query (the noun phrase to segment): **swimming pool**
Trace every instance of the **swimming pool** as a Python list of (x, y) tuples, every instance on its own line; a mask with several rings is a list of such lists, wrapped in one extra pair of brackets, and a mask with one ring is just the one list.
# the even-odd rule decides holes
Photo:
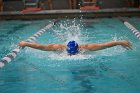
[[(113, 40), (129, 40), (133, 45), (133, 50), (126, 50), (119, 46), (108, 49), (98, 51), (94, 52), (87, 52), (72, 56), (67, 56), (65, 51), (63, 52), (49, 52), (41, 51), (29, 48), (25, 48), (13, 61), (0, 70), (0, 93), (46, 93), (119, 93), (140, 93), (140, 82), (139, 77), (140, 67), (139, 69), (140, 64), (140, 60), (139, 56), (140, 56), (139, 50), (140, 46), (140, 42), (124, 24), (116, 18), (103, 18), (101, 19), (96, 19), (88, 20), (82, 19), (80, 20), (76, 19), (72, 20), (62, 20), (55, 26), (36, 40), (36, 42), (41, 43), (58, 43), (65, 44), (71, 39), (75, 39), (79, 44), (94, 43), (98, 43), (105, 42)], [(15, 48), (17, 43), (22, 40), (26, 40), (30, 36), (48, 24), (51, 20), (24, 21), (17, 20), (13, 20), (9, 21), (1, 21), (0, 24), (0, 58), (4, 57), (8, 53), (14, 48)], [(138, 29), (140, 29), (140, 18), (125, 18), (131, 23)]]

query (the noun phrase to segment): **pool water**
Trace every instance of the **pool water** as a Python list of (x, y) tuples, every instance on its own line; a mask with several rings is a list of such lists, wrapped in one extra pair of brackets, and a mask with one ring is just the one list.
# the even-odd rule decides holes
[[(26, 48), (22, 50), (19, 54), (11, 63), (7, 64), (4, 68), (0, 69), (0, 93), (140, 93), (140, 73), (139, 75), (140, 69), (140, 49), (139, 51), (140, 46), (140, 42), (124, 24), (116, 18), (103, 18), (101, 19), (89, 19), (91, 20), (80, 19), (62, 20), (53, 27), (46, 32), (36, 40), (37, 43), (50, 44), (50, 43), (65, 44), (70, 40), (76, 40), (79, 44), (96, 43), (100, 43), (115, 40), (129, 40), (133, 46), (133, 50), (127, 50), (119, 46), (118, 46), (103, 50), (86, 52), (82, 51), (80, 54), (72, 56), (67, 56), (66, 51), (60, 52), (50, 52), (42, 51), (30, 48)], [(9, 21), (1, 21), (0, 24), (0, 58), (2, 58), (13, 49), (17, 46), (18, 42), (25, 40), (30, 36), (31, 36), (36, 32), (48, 24), (51, 20), (22, 21), (20, 20), (13, 20)], [(140, 18), (133, 17), (135, 18), (126, 18), (129, 22), (135, 26), (140, 31)]]

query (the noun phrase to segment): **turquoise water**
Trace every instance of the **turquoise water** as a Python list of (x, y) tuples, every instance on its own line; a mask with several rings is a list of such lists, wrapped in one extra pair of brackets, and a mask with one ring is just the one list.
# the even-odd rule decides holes
[[(45, 44), (52, 43), (58, 43), (65, 44), (72, 39), (76, 40), (79, 44), (96, 43), (100, 43), (115, 40), (129, 40), (133, 46), (133, 50), (126, 50), (120, 46), (118, 46), (111, 48), (94, 52), (83, 52), (77, 55), (71, 56), (67, 56), (65, 51), (61, 52), (47, 52), (33, 49), (29, 48), (26, 48), (20, 52), (18, 56), (10, 63), (6, 65), (3, 69), (0, 69), (0, 93), (139, 93), (140, 91), (140, 73), (139, 75), (140, 69), (140, 52), (139, 48), (140, 42), (132, 33), (129, 29), (124, 26), (117, 18), (104, 18), (102, 19), (97, 19), (87, 20), (83, 19), (79, 20), (75, 19), (76, 20), (62, 20), (55, 26), (47, 32), (45, 32), (42, 36), (38, 38), (36, 42)], [(49, 20), (25, 21), (14, 21), (1, 21), (0, 24), (0, 58), (4, 57), (8, 53), (14, 49), (19, 41), (25, 40), (43, 27), (51, 21)], [(127, 18), (136, 28), (140, 30), (140, 18)]]

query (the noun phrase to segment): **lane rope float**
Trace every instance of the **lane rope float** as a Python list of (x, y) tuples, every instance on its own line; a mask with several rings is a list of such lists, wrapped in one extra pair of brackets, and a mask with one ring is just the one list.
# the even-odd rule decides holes
[(134, 35), (139, 39), (140, 39), (140, 31), (139, 31), (131, 24), (123, 18), (119, 18), (124, 24), (127, 28), (131, 30)]
[[(11, 62), (15, 57), (16, 59), (17, 54), (22, 50), (22, 47), (18, 46), (18, 47), (12, 50), (12, 52), (6, 55), (5, 54), (5, 58), (4, 56), (0, 61), (0, 69), (4, 67), (7, 63)], [(36, 39), (37, 38), (40, 36), (54, 25), (57, 24), (55, 23), (59, 21), (57, 20), (55, 20), (49, 24), (34, 34), (32, 34), (34, 35), (30, 37), (25, 41), (30, 42), (34, 42)]]

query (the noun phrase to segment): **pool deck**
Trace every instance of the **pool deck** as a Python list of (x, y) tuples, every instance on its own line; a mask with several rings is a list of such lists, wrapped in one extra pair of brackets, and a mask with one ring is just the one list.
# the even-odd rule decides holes
[(21, 20), (30, 19), (49, 19), (64, 18), (78, 18), (76, 17), (80, 18), (81, 17), (86, 18), (90, 18), (105, 17), (116, 17), (120, 16), (124, 17), (129, 16), (127, 17), (138, 16), (139, 18), (140, 14), (140, 9), (138, 8), (118, 8), (114, 9), (108, 9), (92, 10), (78, 10), (80, 9), (74, 10), (46, 10), (31, 12), (22, 12), (18, 11), (14, 12), (0, 12), (0, 20), (5, 20), (6, 18), (6, 20), (10, 19), (8, 20), (23, 19)]

